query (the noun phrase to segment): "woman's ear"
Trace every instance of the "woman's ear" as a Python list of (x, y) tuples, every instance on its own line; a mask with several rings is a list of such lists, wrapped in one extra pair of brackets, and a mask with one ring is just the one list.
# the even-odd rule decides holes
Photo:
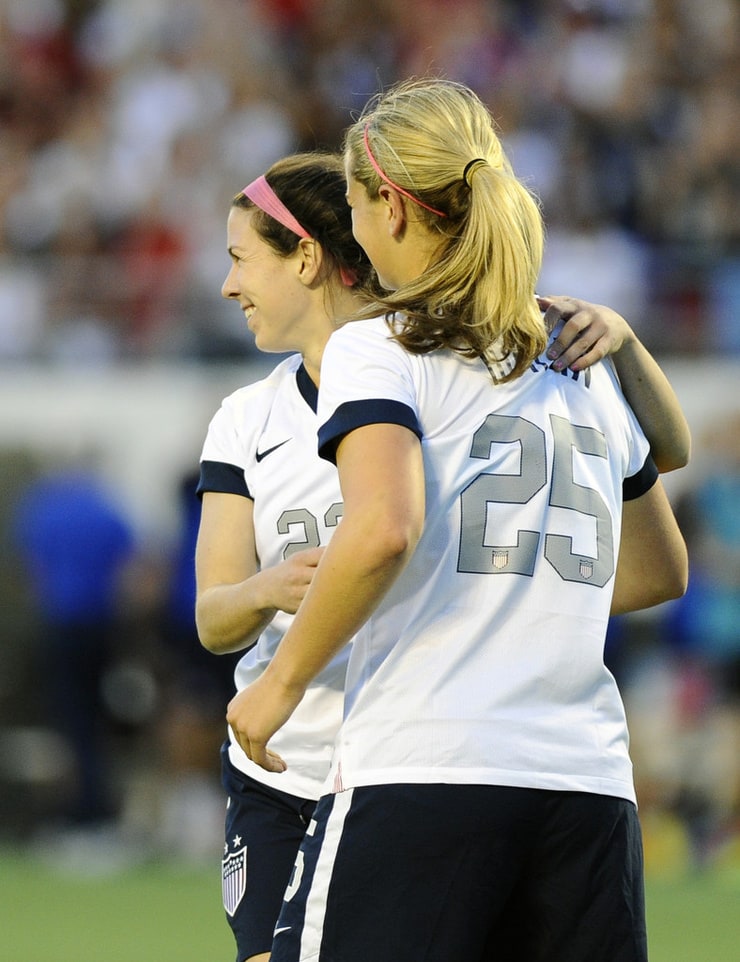
[(405, 202), (401, 194), (389, 185), (382, 184), (378, 193), (385, 206), (385, 216), (389, 234), (393, 237), (397, 237), (403, 230), (406, 224), (406, 213)]
[(298, 278), (306, 286), (312, 285), (319, 277), (323, 260), (323, 250), (320, 244), (313, 238), (302, 238), (299, 242), (296, 251), (298, 258)]

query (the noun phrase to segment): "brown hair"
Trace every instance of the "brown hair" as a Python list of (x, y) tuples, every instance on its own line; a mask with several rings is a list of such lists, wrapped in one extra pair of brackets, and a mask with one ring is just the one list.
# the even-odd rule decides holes
[[(270, 187), (303, 227), (321, 246), (330, 257), (334, 267), (356, 278), (355, 288), (359, 291), (373, 290), (374, 271), (366, 255), (352, 235), (351, 212), (346, 201), (346, 181), (341, 157), (335, 154), (316, 152), (307, 152), (289, 156), (278, 161), (269, 168), (265, 175)], [(241, 192), (232, 199), (231, 206), (254, 211), (253, 226), (267, 244), (285, 257), (294, 252), (301, 238), (258, 207)]]

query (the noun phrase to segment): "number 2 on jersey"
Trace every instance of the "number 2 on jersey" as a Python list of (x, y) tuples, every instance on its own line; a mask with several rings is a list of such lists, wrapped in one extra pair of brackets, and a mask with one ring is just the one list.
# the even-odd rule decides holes
[[(458, 560), (458, 572), (501, 574), (514, 573), (532, 577), (541, 539), (541, 531), (519, 529), (516, 543), (509, 545), (490, 545), (486, 543), (486, 524), (489, 504), (526, 504), (548, 483), (548, 471), (545, 433), (540, 427), (518, 416), (490, 414), (473, 436), (470, 457), (489, 460), (493, 443), (518, 443), (520, 448), (520, 469), (518, 474), (480, 473), (461, 494), (461, 533)], [(614, 573), (612, 522), (608, 507), (597, 490), (576, 483), (573, 474), (573, 450), (589, 455), (607, 458), (607, 447), (603, 434), (594, 428), (574, 425), (564, 418), (551, 414), (550, 419), (554, 441), (549, 500), (550, 505), (593, 517), (595, 521), (595, 548), (593, 557), (573, 552), (573, 538), (566, 534), (545, 532), (544, 556), (563, 580), (603, 587)]]
[[(293, 528), (297, 526), (299, 533), (302, 529), (302, 536), (288, 543), (283, 552), (283, 558), (286, 559), (298, 551), (313, 547), (320, 547), (321, 543), (318, 520), (312, 512), (305, 508), (284, 510), (277, 522), (278, 533), (282, 535), (291, 534)], [(325, 512), (323, 520), (325, 528), (336, 527), (342, 515), (343, 504), (337, 501)]]

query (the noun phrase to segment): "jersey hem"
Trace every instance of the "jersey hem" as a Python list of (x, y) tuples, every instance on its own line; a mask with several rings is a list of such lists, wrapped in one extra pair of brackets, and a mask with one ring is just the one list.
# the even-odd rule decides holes
[[(600, 776), (591, 777), (545, 773), (510, 772), (485, 769), (472, 769), (440, 768), (432, 770), (407, 769), (403, 768), (379, 769), (350, 773), (343, 767), (341, 773), (341, 792), (358, 787), (388, 784), (433, 784), (437, 783), (487, 785), (588, 793), (623, 798), (637, 804), (636, 794), (632, 783)], [(327, 785), (337, 784), (329, 779)]]
[(317, 801), (324, 792), (326, 781), (326, 776), (313, 778), (291, 772), (290, 768), (283, 772), (269, 772), (251, 761), (237, 744), (230, 740), (228, 744), (228, 756), (231, 763), (238, 772), (262, 784), (302, 799)]

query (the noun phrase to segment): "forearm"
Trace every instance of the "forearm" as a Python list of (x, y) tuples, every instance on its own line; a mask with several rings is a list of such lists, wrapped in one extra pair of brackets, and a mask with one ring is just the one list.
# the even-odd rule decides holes
[(665, 472), (677, 469), (686, 465), (690, 456), (691, 440), (689, 427), (673, 388), (660, 367), (633, 333), (612, 357), (625, 396), (636, 415), (651, 446), (651, 453), (660, 472)]
[(548, 355), (557, 371), (568, 367), (578, 373), (610, 354), (626, 397), (637, 417), (651, 445), (653, 458), (660, 472), (666, 472), (685, 466), (690, 456), (690, 431), (675, 392), (659, 366), (641, 343), (626, 320), (610, 308), (569, 297), (539, 297), (540, 307), (545, 311), (545, 323), (551, 330), (564, 320), (562, 328), (548, 350)]
[(681, 596), (686, 590), (688, 579), (688, 555), (685, 543), (660, 480), (640, 498), (624, 503), (620, 549), (611, 608), (611, 615), (647, 608)]
[(266, 581), (270, 579), (267, 572), (259, 572), (241, 583), (214, 585), (199, 593), (196, 605), (196, 625), (201, 644), (213, 654), (224, 654), (239, 651), (252, 645), (276, 613), (276, 607), (270, 604)]
[(286, 688), (304, 690), (310, 682), (349, 641), (373, 612), (405, 566), (413, 551), (415, 540), (405, 540), (395, 535), (384, 539), (378, 535), (378, 526), (370, 513), (354, 522), (349, 518), (344, 518), (327, 549), (304, 600), (269, 667), (268, 671)]
[(292, 623), (260, 677), (236, 694), (229, 704), (226, 718), (237, 742), (252, 761), (269, 771), (278, 772), (285, 770), (287, 763), (267, 747), (269, 740), (288, 720), (301, 701), (310, 683), (351, 638), (390, 586), (405, 562), (405, 554), (389, 556), (383, 561), (366, 550), (369, 532), (360, 525), (358, 531), (346, 516), (336, 530)]
[(295, 617), (271, 661), (259, 679), (236, 695), (228, 707), (227, 718), (241, 747), (253, 761), (271, 771), (282, 771), (286, 763), (266, 749), (270, 738), (285, 723), (300, 702), (308, 685), (353, 636), (370, 616), (410, 559), (421, 536), (424, 519), (424, 474), (421, 447), (415, 434), (397, 425), (378, 423), (355, 430), (345, 437), (338, 448), (337, 459), (344, 502), (344, 515), (323, 555)]

